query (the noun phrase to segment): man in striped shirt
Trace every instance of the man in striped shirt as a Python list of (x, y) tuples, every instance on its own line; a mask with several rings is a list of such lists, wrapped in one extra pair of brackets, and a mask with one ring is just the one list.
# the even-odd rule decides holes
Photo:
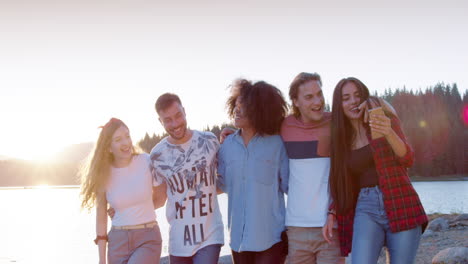
[(316, 73), (299, 73), (290, 85), (289, 95), (293, 105), (293, 114), (287, 117), (283, 122), (281, 132), (289, 160), (289, 189), (286, 212), (286, 223), (289, 242), (288, 255), (288, 263), (310, 263), (329, 264), (344, 263), (344, 258), (340, 256), (340, 251), (337, 231), (334, 228), (332, 240), (328, 243), (322, 235), (322, 228), (327, 222), (329, 202), (328, 182), (330, 165), (330, 135), (331, 114), (325, 111), (325, 105), (320, 75)]

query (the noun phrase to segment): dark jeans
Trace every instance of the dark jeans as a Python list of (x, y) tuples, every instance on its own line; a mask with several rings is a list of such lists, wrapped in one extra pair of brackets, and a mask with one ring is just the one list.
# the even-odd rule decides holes
[(217, 264), (219, 258), (220, 250), (222, 246), (221, 244), (213, 244), (200, 249), (193, 256), (189, 257), (182, 257), (170, 255), (170, 263), (173, 264)]
[(264, 251), (256, 252), (250, 251), (238, 252), (232, 251), (232, 259), (234, 264), (282, 264), (285, 262), (286, 254), (287, 250), (285, 250), (285, 246), (287, 248), (286, 242), (282, 241), (275, 244), (270, 248)]

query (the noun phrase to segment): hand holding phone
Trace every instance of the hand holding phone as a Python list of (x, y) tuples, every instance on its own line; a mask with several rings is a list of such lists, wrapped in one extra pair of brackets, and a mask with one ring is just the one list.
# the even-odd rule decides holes
[[(385, 115), (384, 111), (383, 111), (382, 107), (376, 107), (369, 110), (368, 111), (368, 115), (369, 113), (370, 120), (376, 120), (372, 117), (375, 115)], [(376, 139), (384, 136), (383, 134), (376, 132), (372, 131), (372, 128), (371, 131), (371, 137), (372, 139)]]

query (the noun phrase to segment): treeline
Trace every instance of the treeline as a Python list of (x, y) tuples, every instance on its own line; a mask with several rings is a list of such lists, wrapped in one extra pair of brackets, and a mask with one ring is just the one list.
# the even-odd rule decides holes
[(386, 100), (392, 104), (400, 117), (404, 131), (415, 151), (415, 162), (410, 171), (411, 176), (436, 176), (460, 174), (468, 174), (468, 135), (467, 124), (463, 116), (464, 107), (468, 107), (468, 90), (461, 96), (456, 84), (451, 85), (440, 83), (423, 91), (415, 91), (406, 89), (386, 90), (382, 96)]
[(24, 186), (49, 185), (76, 185), (80, 183), (77, 173), (79, 169), (79, 165), (89, 153), (92, 149), (95, 143), (89, 142), (71, 145), (65, 148), (51, 161), (31, 161), (16, 159), (8, 159), (0, 160), (0, 186)]
[[(448, 85), (440, 83), (423, 91), (406, 90), (406, 88), (393, 90), (388, 89), (380, 96), (392, 104), (401, 119), (404, 131), (415, 152), (415, 162), (410, 171), (410, 176), (421, 176), (425, 177), (462, 174), (468, 174), (468, 133), (467, 126), (463, 118), (463, 109), (468, 106), (468, 90), (461, 96), (456, 84)], [(137, 143), (144, 151), (149, 153), (154, 146), (168, 134), (150, 136), (146, 134), (144, 138)], [(219, 138), (220, 131), (229, 124), (224, 124), (220, 126), (207, 127), (203, 130), (212, 132)]]
[[(415, 151), (415, 162), (410, 171), (410, 176), (435, 177), (446, 175), (468, 175), (468, 125), (463, 117), (464, 108), (468, 108), (468, 90), (461, 95), (456, 84), (449, 85), (441, 83), (423, 90), (414, 91), (405, 89), (386, 90), (381, 96), (394, 106), (402, 122), (402, 126), (408, 139)], [(18, 160), (0, 160), (0, 186), (22, 186), (46, 184), (53, 185), (67, 185), (80, 184), (77, 176), (78, 164), (91, 150), (94, 143), (84, 143), (70, 146), (52, 163), (42, 163)], [(168, 134), (146, 136), (136, 143), (142, 148), (142, 150), (149, 153), (154, 146)], [(203, 130), (212, 132), (218, 137), (223, 128), (231, 125), (223, 124), (219, 126), (207, 127)]]
[[(147, 132), (144, 137), (144, 138), (137, 142), (137, 146), (141, 148), (144, 152), (150, 153), (150, 152), (155, 145), (168, 135), (167, 133), (163, 133), (162, 135), (158, 135), (154, 134), (151, 137)], [(206, 127), (202, 130), (207, 131), (209, 131), (215, 134), (218, 139), (223, 128), (228, 127), (234, 127), (230, 124), (225, 123), (220, 126), (216, 125), (210, 128), (209, 126)]]

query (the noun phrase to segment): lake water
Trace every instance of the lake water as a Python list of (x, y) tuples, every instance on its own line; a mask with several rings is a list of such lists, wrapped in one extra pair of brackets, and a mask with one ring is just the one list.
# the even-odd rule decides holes
[[(0, 228), (0, 264), (12, 263), (39, 264), (45, 263), (50, 264), (67, 263), (72, 264), (97, 263), (97, 248), (92, 241), (95, 237), (95, 212), (80, 211), (79, 205), (78, 188), (56, 189), (9, 189), (1, 188), (0, 193)], [(417, 182), (413, 183), (420, 196), (427, 213), (468, 213), (468, 181), (452, 181), (450, 182)], [(156, 211), (163, 239), (163, 256), (167, 255), (168, 227), (165, 217), (165, 208)], [(227, 223), (226, 217), (227, 203), (226, 195), (219, 195), (219, 201), (224, 223)], [(222, 248), (221, 255), (230, 254), (227, 230), (225, 228), (226, 245)]]

